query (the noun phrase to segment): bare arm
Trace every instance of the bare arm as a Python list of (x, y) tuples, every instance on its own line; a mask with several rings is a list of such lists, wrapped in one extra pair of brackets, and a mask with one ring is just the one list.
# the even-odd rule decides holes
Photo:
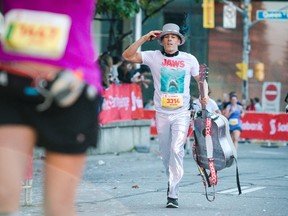
[(140, 53), (140, 52), (137, 51), (139, 47), (147, 41), (153, 40), (158, 36), (156, 35), (161, 33), (161, 31), (150, 31), (150, 32), (143, 36), (132, 44), (123, 52), (122, 57), (126, 60), (133, 63), (142, 63), (142, 57)]
[(219, 109), (215, 111), (215, 113), (220, 114), (221, 114), (221, 111)]

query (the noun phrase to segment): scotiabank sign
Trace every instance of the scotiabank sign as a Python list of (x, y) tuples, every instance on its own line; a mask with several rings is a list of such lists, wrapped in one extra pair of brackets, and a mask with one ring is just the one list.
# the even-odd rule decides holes
[(124, 120), (143, 119), (143, 102), (141, 89), (139, 85), (135, 84), (122, 84), (118, 86), (112, 83), (108, 89), (104, 90), (102, 97), (103, 97), (103, 103), (102, 101), (101, 111), (99, 115), (99, 122), (102, 124), (106, 124), (112, 122)]
[[(266, 140), (288, 141), (288, 114), (284, 113), (275, 114), (267, 113), (246, 112), (242, 120), (242, 129), (241, 138), (251, 139)], [(144, 119), (151, 119), (151, 128), (150, 130), (151, 136), (157, 136), (157, 131), (155, 121), (155, 111), (148, 110), (144, 110)]]
[(242, 126), (243, 132), (242, 130), (241, 137), (244, 138), (254, 139), (267, 140), (288, 140), (288, 114), (283, 113), (283, 114), (262, 113), (248, 112), (250, 113), (245, 113), (244, 117), (242, 119)]

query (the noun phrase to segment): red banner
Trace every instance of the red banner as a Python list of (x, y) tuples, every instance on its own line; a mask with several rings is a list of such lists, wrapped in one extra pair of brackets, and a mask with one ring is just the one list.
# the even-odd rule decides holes
[[(288, 141), (288, 114), (284, 113), (274, 114), (266, 113), (246, 112), (242, 120), (242, 129), (241, 138), (267, 140)], [(151, 129), (150, 127), (151, 136), (157, 136), (157, 133), (155, 121), (155, 111), (148, 110), (144, 110), (144, 119), (151, 119)]]
[(116, 121), (126, 120), (139, 119), (143, 119), (143, 102), (141, 89), (139, 85), (135, 84), (122, 84), (118, 86), (112, 83), (108, 89), (104, 90), (102, 95), (103, 101), (100, 114), (99, 115), (99, 121), (101, 124), (105, 124)]
[(259, 113), (251, 112), (247, 112), (242, 119), (242, 128), (243, 130), (241, 134), (241, 138), (257, 139), (264, 140), (288, 140), (288, 114), (285, 113), (281, 114)]

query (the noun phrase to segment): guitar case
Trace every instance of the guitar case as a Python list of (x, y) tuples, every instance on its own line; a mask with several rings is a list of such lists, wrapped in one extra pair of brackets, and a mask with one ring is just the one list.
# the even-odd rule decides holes
[(236, 162), (236, 180), (239, 196), (242, 192), (241, 191), (237, 161), (237, 153), (230, 135), (229, 128), (229, 124), (227, 118), (221, 114), (211, 113), (206, 110), (204, 111), (198, 111), (195, 119), (194, 120), (194, 135), (195, 143), (192, 149), (195, 160), (198, 166), (199, 171), (201, 175), (205, 190), (206, 199), (211, 202), (215, 200), (215, 189), (213, 184), (213, 189), (212, 198), (208, 195), (206, 183), (210, 187), (212, 186), (209, 182), (209, 176), (206, 171), (210, 169), (209, 166), (209, 161), (207, 155), (207, 146), (205, 140), (206, 129), (205, 120), (203, 117), (202, 112), (205, 112), (207, 118), (211, 118), (212, 122), (211, 128), (212, 132), (211, 134), (213, 145), (213, 153), (214, 167), (216, 172), (231, 166)]
[[(224, 115), (211, 113), (206, 110), (206, 115), (212, 119), (212, 135), (211, 135), (213, 143), (213, 151), (214, 165), (216, 170), (219, 171), (227, 167), (231, 167), (237, 157), (237, 153), (230, 135), (229, 129), (229, 125), (228, 121)], [(207, 151), (205, 143), (205, 122), (202, 117), (202, 111), (198, 111), (195, 119), (194, 120), (195, 129), (194, 130), (194, 134), (196, 145), (194, 150), (196, 154), (197, 158), (196, 159), (199, 166), (204, 168), (209, 169), (207, 154)]]
[[(201, 175), (205, 190), (205, 194), (208, 201), (214, 201), (215, 197), (215, 186), (218, 181), (217, 171), (219, 171), (227, 167), (231, 167), (235, 160), (236, 166), (236, 178), (238, 190), (239, 194), (241, 194), (241, 188), (239, 178), (237, 162), (237, 157), (236, 150), (230, 135), (229, 128), (229, 124), (227, 119), (223, 115), (211, 113), (206, 110), (206, 104), (202, 104), (202, 109), (198, 111), (194, 120), (194, 134), (195, 142), (192, 149), (194, 159), (197, 163), (198, 169)], [(206, 81), (208, 73), (206, 64), (200, 65), (199, 78), (199, 90), (201, 98), (208, 97), (208, 85)], [(209, 187), (213, 186), (212, 198), (208, 195), (207, 188), (207, 183)], [(208, 175), (206, 170), (210, 170), (210, 174)], [(192, 107), (192, 113), (194, 113), (193, 105)], [(192, 118), (195, 117), (191, 113)]]

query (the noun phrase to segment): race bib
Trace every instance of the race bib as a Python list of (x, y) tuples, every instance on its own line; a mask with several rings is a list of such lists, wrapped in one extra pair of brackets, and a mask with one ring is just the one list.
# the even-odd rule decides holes
[(229, 125), (233, 126), (238, 124), (238, 119), (236, 118), (232, 118), (234, 119), (229, 119)]
[(167, 108), (178, 108), (183, 106), (183, 99), (182, 95), (174, 95), (164, 94), (163, 96), (162, 94), (161, 101), (161, 106)]
[(5, 14), (4, 28), (1, 40), (3, 45), (6, 52), (17, 53), (35, 57), (40, 57), (54, 59), (58, 59), (62, 57), (65, 51), (67, 43), (68, 43), (69, 33), (71, 25), (71, 21), (70, 17), (64, 14), (59, 14), (48, 12), (27, 10), (21, 9), (14, 9)]

